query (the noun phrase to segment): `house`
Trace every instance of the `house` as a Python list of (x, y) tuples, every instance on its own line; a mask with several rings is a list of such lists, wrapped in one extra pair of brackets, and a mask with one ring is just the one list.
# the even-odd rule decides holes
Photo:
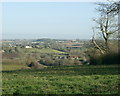
[(3, 53), (6, 51), (2, 50)]
[(33, 48), (30, 46), (25, 46), (25, 48)]
[(0, 53), (4, 53), (5, 51), (4, 50), (0, 50)]
[(69, 56), (70, 59), (79, 59), (79, 56)]

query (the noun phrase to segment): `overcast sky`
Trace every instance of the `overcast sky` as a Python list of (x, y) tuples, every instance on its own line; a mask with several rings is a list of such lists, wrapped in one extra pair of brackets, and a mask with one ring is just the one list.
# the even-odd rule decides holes
[(50, 2), (52, 3), (48, 2), (21, 2), (17, 3), (10, 2), (8, 3), (4, 3), (2, 4), (3, 8), (3, 21), (2, 25), (3, 29), (2, 36), (3, 39), (35, 39), (42, 38), (61, 39), (77, 39), (75, 38), (82, 39), (90, 39), (93, 33), (92, 32), (92, 26), (94, 26), (92, 19), (92, 18), (97, 16), (97, 14), (95, 11), (96, 6), (92, 1), (91, 3), (87, 2)]

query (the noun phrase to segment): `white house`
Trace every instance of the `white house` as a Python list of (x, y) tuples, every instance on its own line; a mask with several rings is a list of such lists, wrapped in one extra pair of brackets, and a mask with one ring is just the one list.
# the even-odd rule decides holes
[(33, 48), (30, 46), (25, 46), (25, 48)]

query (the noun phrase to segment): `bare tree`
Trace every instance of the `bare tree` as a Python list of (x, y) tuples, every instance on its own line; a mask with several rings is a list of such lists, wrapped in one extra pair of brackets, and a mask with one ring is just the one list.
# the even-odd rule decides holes
[(97, 25), (95, 28), (96, 28), (98, 33), (99, 31), (102, 35), (102, 39), (103, 37), (105, 47), (104, 49), (98, 44), (97, 43), (95, 39), (94, 34), (92, 40), (92, 41), (94, 45), (98, 50), (99, 48), (99, 50), (103, 55), (105, 52), (109, 52), (110, 48), (109, 47), (109, 42), (113, 35), (114, 34), (118, 32), (118, 28), (117, 15), (119, 11), (118, 5), (114, 3), (111, 4), (111, 2), (109, 3), (100, 3), (98, 4), (99, 6), (97, 10), (100, 14), (100, 17), (96, 19), (94, 17), (93, 21), (95, 21)]
[(103, 14), (110, 14), (114, 16), (118, 14), (120, 9), (119, 10), (120, 0), (106, 0), (109, 2), (103, 3), (97, 3), (99, 6), (97, 10)]

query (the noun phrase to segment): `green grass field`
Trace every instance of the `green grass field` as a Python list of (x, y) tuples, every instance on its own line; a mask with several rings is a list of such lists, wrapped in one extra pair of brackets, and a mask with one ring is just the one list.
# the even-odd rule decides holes
[(49, 67), (42, 69), (37, 70), (33, 69), (22, 70), (4, 71), (3, 72), (3, 86), (2, 91), (3, 89), (3, 94), (118, 94), (118, 88), (120, 84), (119, 81), (120, 80), (119, 75), (120, 77), (119, 72), (120, 66), (116, 65), (100, 65), (98, 66), (88, 65), (86, 66), (63, 66)]
[(15, 70), (19, 70), (26, 67), (25, 65), (3, 65), (2, 68), (3, 71), (11, 70), (9, 71)]
[(64, 54), (65, 52), (60, 51), (53, 49), (49, 48), (41, 49), (33, 48), (29, 48), (31, 49), (27, 49), (25, 50), (29, 53), (33, 52), (42, 53), (53, 53)]

